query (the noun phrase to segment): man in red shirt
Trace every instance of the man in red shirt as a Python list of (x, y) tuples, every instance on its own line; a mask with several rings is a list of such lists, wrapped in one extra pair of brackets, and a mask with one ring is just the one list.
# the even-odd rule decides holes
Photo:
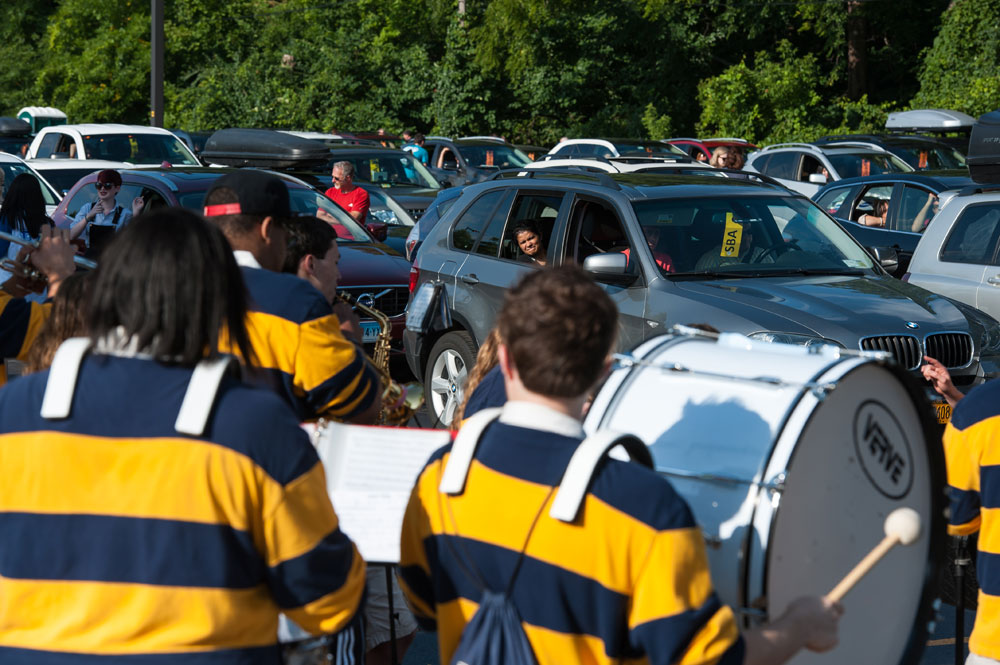
[(361, 224), (365, 223), (370, 203), (368, 194), (363, 188), (353, 185), (354, 165), (348, 161), (340, 161), (335, 163), (332, 170), (333, 186), (326, 191), (325, 195), (332, 200), (351, 215), (353, 219)]

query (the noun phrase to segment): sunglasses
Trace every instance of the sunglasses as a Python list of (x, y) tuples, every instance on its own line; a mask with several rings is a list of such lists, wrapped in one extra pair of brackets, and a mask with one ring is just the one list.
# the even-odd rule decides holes
[(108, 182), (98, 182), (94, 184), (98, 190), (105, 189), (111, 189), (117, 186), (116, 184)]
[(332, 176), (332, 180), (335, 182), (339, 182), (344, 180), (346, 178), (342, 176)]

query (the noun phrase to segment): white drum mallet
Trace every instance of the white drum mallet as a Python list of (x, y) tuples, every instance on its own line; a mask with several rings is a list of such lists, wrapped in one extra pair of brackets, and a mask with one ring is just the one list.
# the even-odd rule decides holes
[(911, 544), (919, 538), (921, 529), (921, 520), (919, 514), (913, 508), (903, 507), (892, 511), (885, 520), (884, 525), (885, 538), (873, 549), (824, 597), (838, 603), (878, 562), (885, 555), (895, 546), (899, 544), (906, 546)]

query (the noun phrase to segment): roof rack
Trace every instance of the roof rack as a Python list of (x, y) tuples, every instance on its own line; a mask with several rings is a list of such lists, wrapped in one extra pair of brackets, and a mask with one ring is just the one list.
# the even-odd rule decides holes
[(529, 178), (547, 177), (553, 175), (570, 175), (587, 177), (596, 181), (603, 186), (617, 190), (621, 189), (620, 185), (605, 173), (584, 170), (580, 167), (570, 166), (544, 169), (531, 169), (527, 170), (515, 168), (502, 170), (491, 176), (487, 180), (505, 179), (518, 177)]
[(563, 153), (565, 154), (549, 154), (543, 155), (535, 162), (544, 161), (568, 160), (575, 159), (584, 159), (593, 161), (597, 161), (609, 164), (611, 163), (608, 157), (594, 155), (590, 156), (573, 155)]
[(823, 147), (827, 148), (848, 147), (861, 147), (869, 149), (873, 149), (879, 152), (889, 152), (881, 146), (871, 142), (861, 141), (850, 141), (852, 140), (840, 141), (838, 140), (825, 143)]
[(736, 137), (709, 137), (711, 138), (700, 139), (703, 141), (727, 141), (737, 143), (745, 144), (749, 145), (751, 143), (747, 139)]
[(959, 190), (956, 196), (971, 196), (979, 194), (995, 192), (1000, 190), (1000, 184), (987, 184), (983, 185), (973, 185), (965, 187)]
[(812, 144), (797, 142), (789, 142), (787, 143), (779, 143), (766, 146), (760, 148), (760, 151), (766, 151), (774, 149), (793, 147), (813, 149), (818, 151), (818, 147)]
[(500, 143), (507, 143), (507, 141), (501, 137), (491, 136), (487, 136), (476, 135), (472, 136), (466, 136), (460, 137), (455, 140), (481, 140), (492, 141)]
[(426, 141), (427, 140), (446, 140), (448, 141), (453, 140), (449, 137), (437, 135), (429, 135), (424, 137)]

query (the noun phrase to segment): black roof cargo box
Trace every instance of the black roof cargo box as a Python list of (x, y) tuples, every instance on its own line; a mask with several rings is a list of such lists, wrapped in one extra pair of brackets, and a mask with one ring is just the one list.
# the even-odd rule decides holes
[(31, 133), (31, 125), (23, 120), (8, 116), (0, 117), (0, 136), (29, 136)]
[(239, 167), (246, 166), (266, 168), (278, 168), (299, 167), (326, 164), (331, 158), (330, 150), (322, 143), (273, 130), (229, 128), (216, 131), (207, 140), (200, 156), (204, 160), (210, 163)]
[(980, 116), (972, 127), (967, 162), (972, 179), (978, 183), (995, 183), (1000, 182), (1000, 109)]

